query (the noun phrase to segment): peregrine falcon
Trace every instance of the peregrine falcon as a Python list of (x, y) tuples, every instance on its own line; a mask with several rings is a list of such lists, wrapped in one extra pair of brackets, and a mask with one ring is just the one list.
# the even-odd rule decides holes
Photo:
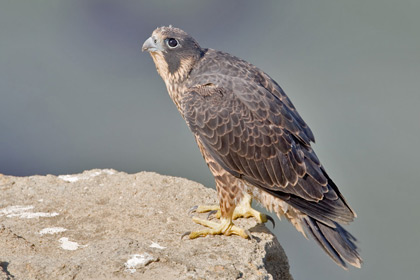
[(302, 235), (310, 234), (329, 256), (340, 266), (344, 268), (349, 264), (360, 268), (362, 261), (355, 243), (357, 239), (340, 225), (352, 222), (356, 215), (325, 170), (311, 146), (311, 142), (315, 142), (313, 133), (282, 89), (271, 77), (255, 66), (230, 54), (212, 49), (200, 47), (196, 40), (181, 29), (170, 26), (157, 28), (143, 44), (142, 50), (150, 53), (159, 74), (165, 82), (169, 94), (194, 136), (200, 150), (215, 179), (219, 202), (219, 206), (199, 206), (196, 212), (216, 211), (220, 223), (193, 217), (194, 222), (206, 226), (206, 229), (188, 233), (190, 239), (211, 234), (238, 235), (248, 239), (249, 232), (234, 225), (233, 220), (239, 217), (255, 217), (258, 222), (266, 222), (268, 217), (251, 208), (251, 199), (255, 199), (268, 210), (274, 212), (280, 217), (286, 217)]

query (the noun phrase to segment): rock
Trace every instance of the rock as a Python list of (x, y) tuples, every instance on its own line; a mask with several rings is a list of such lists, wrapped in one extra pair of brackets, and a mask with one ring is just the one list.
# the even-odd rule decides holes
[[(16, 177), (0, 175), (0, 279), (274, 279), (291, 279), (287, 257), (277, 240), (264, 225), (259, 225), (252, 219), (239, 219), (234, 223), (249, 230), (254, 239), (246, 240), (237, 236), (210, 236), (193, 240), (181, 239), (183, 232), (203, 228), (191, 221), (188, 211), (193, 205), (217, 203), (215, 191), (189, 180), (146, 172), (130, 174), (107, 169), (86, 171), (76, 175)], [(207, 214), (196, 214), (205, 218)]]

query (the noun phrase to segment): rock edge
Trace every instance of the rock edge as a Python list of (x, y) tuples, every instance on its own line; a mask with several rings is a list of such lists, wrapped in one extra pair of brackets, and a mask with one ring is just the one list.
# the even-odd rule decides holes
[(286, 255), (274, 235), (263, 225), (257, 225), (253, 219), (239, 219), (234, 223), (251, 231), (253, 240), (246, 240), (236, 236), (211, 236), (194, 240), (179, 239), (185, 231), (201, 229), (188, 216), (188, 209), (197, 204), (217, 204), (215, 191), (189, 180), (146, 172), (130, 174), (109, 169), (96, 169), (73, 175), (16, 177), (0, 175), (0, 279), (185, 279), (292, 279)]

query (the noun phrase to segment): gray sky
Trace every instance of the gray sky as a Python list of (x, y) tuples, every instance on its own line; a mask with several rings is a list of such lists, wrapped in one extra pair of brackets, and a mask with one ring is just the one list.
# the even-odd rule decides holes
[(229, 52), (249, 61), (264, 70), (282, 86), (314, 132), (317, 142), (314, 148), (328, 172), (359, 216), (347, 229), (359, 239), (365, 264), (361, 270), (351, 269), (347, 273), (335, 265), (313, 241), (307, 241), (285, 221), (276, 223), (275, 233), (288, 254), (294, 279), (416, 279), (419, 262), (420, 213), (418, 177), (420, 152), (417, 147), (420, 136), (420, 32), (420, 2), (416, 0), (390, 1), (379, 0), (363, 1), (322, 0), (318, 1), (209, 1), (149, 1), (74, 0), (38, 1), (1, 1), (0, 9), (0, 173), (13, 175), (54, 174), (74, 173), (93, 168), (111, 168), (132, 173), (145, 170), (193, 179), (213, 188), (213, 180), (187, 127), (172, 103), (150, 57), (140, 51), (143, 42), (157, 26), (172, 24), (185, 30), (195, 37), (201, 45)]

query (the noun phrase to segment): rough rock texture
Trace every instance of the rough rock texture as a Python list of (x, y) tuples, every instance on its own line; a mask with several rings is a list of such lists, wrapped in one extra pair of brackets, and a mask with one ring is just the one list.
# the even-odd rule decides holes
[(129, 174), (112, 170), (91, 170), (77, 175), (16, 177), (0, 175), (0, 279), (291, 279), (287, 258), (276, 238), (262, 225), (257, 225), (253, 219), (239, 219), (235, 223), (248, 229), (254, 237), (251, 241), (235, 236), (212, 236), (191, 240), (179, 238), (185, 231), (201, 229), (188, 215), (189, 207), (200, 204), (213, 204), (217, 203), (215, 191), (192, 181), (145, 172)]

